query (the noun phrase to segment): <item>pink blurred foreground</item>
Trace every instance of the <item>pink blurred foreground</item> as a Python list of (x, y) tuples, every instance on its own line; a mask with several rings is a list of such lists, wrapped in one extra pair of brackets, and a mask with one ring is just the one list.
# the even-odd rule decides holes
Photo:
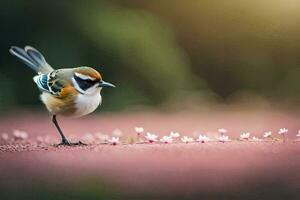
[[(272, 130), (277, 133), (279, 128), (284, 127), (289, 129), (288, 142), (239, 142), (235, 141), (226, 143), (160, 144), (102, 145), (92, 145), (81, 147), (60, 147), (44, 146), (40, 148), (30, 148), (30, 144), (15, 147), (14, 152), (6, 152), (2, 145), (0, 172), (1, 185), (28, 184), (41, 181), (54, 182), (58, 180), (67, 184), (82, 177), (91, 177), (103, 180), (114, 186), (117, 191), (125, 192), (130, 197), (134, 198), (149, 196), (156, 198), (182, 197), (193, 198), (200, 196), (214, 197), (214, 194), (231, 194), (240, 193), (253, 195), (259, 198), (260, 192), (265, 193), (270, 192), (269, 197), (273, 197), (272, 193), (294, 198), (300, 196), (300, 155), (300, 143), (294, 140), (300, 126), (299, 115), (292, 113), (272, 112), (268, 111), (224, 112), (213, 113), (133, 113), (96, 115), (81, 119), (60, 119), (62, 126), (67, 135), (75, 135), (79, 137), (88, 132), (95, 132), (100, 131), (108, 134), (116, 128), (122, 130), (125, 135), (135, 135), (134, 127), (142, 126), (148, 131), (154, 132), (160, 135), (165, 135), (174, 130), (179, 132), (183, 135), (191, 135), (195, 130), (214, 135), (219, 127), (226, 128), (230, 137), (238, 137), (241, 131), (249, 131), (254, 136), (262, 137), (264, 131)], [(27, 114), (17, 117), (9, 117), (1, 119), (0, 126), (0, 131), (9, 133), (15, 129), (26, 130), (31, 138), (41, 135), (52, 134), (58, 140), (58, 136), (48, 117)], [(17, 154), (19, 150), (24, 152)]]

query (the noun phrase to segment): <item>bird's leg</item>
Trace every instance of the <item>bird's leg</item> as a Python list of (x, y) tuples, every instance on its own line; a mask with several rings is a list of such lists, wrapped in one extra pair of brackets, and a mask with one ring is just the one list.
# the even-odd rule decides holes
[(58, 145), (70, 145), (70, 142), (67, 140), (59, 126), (56, 119), (56, 115), (53, 115), (52, 117), (52, 121), (56, 127), (61, 137), (61, 143)]
[(80, 141), (75, 143), (73, 143), (69, 142), (65, 136), (64, 135), (56, 119), (56, 115), (53, 115), (52, 117), (52, 121), (56, 127), (61, 137), (61, 143), (60, 143), (56, 146), (65, 145), (69, 145), (67, 146), (76, 145), (86, 145)]

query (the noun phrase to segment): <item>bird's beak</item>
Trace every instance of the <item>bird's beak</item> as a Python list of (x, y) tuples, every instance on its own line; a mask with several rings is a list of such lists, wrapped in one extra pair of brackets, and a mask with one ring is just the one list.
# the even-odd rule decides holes
[(100, 82), (98, 87), (116, 87), (116, 86), (110, 83), (103, 81)]

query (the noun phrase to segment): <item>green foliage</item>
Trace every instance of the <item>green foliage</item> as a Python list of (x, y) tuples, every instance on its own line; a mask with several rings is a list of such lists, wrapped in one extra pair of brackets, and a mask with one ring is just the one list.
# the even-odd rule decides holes
[[(138, 90), (147, 91), (143, 94), (153, 99), (147, 103), (152, 101), (157, 102), (175, 92), (182, 89), (192, 88), (195, 84), (192, 80), (193, 78), (190, 68), (182, 50), (177, 46), (173, 35), (166, 25), (152, 15), (146, 12), (130, 9), (112, 6), (105, 6), (105, 8), (95, 5), (93, 9), (87, 8), (79, 8), (82, 12), (87, 13), (83, 16), (79, 14), (76, 20), (81, 31), (100, 49), (109, 51), (116, 58), (120, 60), (118, 66), (113, 66), (116, 79), (120, 88), (128, 88), (128, 82), (132, 82), (133, 89), (137, 90), (136, 95), (140, 93)], [(142, 87), (135, 87), (134, 85), (142, 85)], [(134, 91), (130, 96), (134, 98)], [(101, 63), (101, 58), (98, 59)]]
[(23, 46), (29, 44), (42, 51), (50, 64), (56, 68), (86, 65), (94, 67), (104, 73), (104, 79), (117, 85), (117, 89), (105, 91), (104, 101), (109, 102), (101, 109), (108, 110), (117, 110), (136, 105), (158, 105), (178, 95), (211, 96), (227, 98), (246, 91), (273, 100), (284, 100), (298, 104), (300, 102), (298, 88), (300, 43), (298, 39), (300, 16), (296, 6), (289, 6), (283, 2), (261, 1), (191, 1), (156, 1), (100, 1), (92, 0), (87, 3), (80, 1), (56, 1), (52, 2), (16, 0), (1, 0), (0, 5), (0, 21), (2, 25), (0, 41), (1, 46), (0, 73), (0, 83), (2, 90), (0, 97), (0, 110), (6, 110), (14, 107), (42, 105), (38, 102), (38, 92), (32, 81), (33, 72), (7, 53), (11, 45)]
[(54, 200), (52, 199), (61, 200), (71, 200), (76, 199), (81, 200), (88, 200), (97, 199), (101, 200), (112, 199), (118, 199), (121, 193), (115, 189), (113, 189), (113, 185), (108, 184), (101, 181), (96, 178), (87, 177), (81, 178), (72, 182), (66, 182), (65, 180), (61, 180), (57, 177), (59, 179), (47, 182), (40, 180), (32, 180), (27, 183), (23, 182), (23, 184), (18, 183), (14, 183), (14, 185), (10, 185), (11, 183), (4, 185), (5, 184), (0, 185), (0, 192), (1, 190), (0, 198), (3, 199), (17, 200), (18, 199), (29, 199), (36, 200), (34, 199)]

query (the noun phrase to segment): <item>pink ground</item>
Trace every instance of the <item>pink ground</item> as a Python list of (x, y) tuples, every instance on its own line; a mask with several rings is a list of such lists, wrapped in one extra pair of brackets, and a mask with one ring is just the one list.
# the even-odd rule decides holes
[[(130, 199), (156, 199), (177, 197), (178, 199), (204, 197), (211, 199), (256, 199), (260, 197), (267, 199), (285, 198), (292, 199), (300, 197), (300, 142), (294, 142), (296, 133), (300, 128), (299, 115), (292, 113), (261, 111), (225, 112), (195, 113), (156, 113), (110, 114), (70, 120), (62, 119), (61, 123), (66, 135), (74, 135), (79, 138), (86, 132), (100, 132), (109, 133), (116, 128), (121, 129), (125, 135), (134, 134), (133, 127), (142, 126), (147, 130), (164, 136), (171, 130), (179, 131), (183, 135), (192, 135), (193, 131), (200, 130), (211, 136), (217, 135), (216, 130), (221, 127), (228, 129), (228, 135), (233, 138), (238, 136), (241, 131), (250, 131), (253, 135), (261, 137), (263, 132), (270, 130), (277, 131), (281, 126), (289, 129), (289, 142), (240, 142), (236, 141), (225, 143), (216, 142), (204, 144), (199, 143), (189, 144), (139, 144), (110, 146), (112, 145), (92, 145), (81, 147), (63, 147), (57, 148), (44, 144), (37, 145), (34, 141), (36, 136), (49, 134), (58, 139), (57, 134), (49, 119), (43, 115), (35, 115), (23, 114), (18, 117), (10, 117), (2, 118), (0, 122), (0, 132), (10, 132), (15, 129), (27, 131), (31, 138), (26, 142), (20, 144), (0, 145), (0, 185), (4, 190), (11, 191), (15, 184), (19, 187), (37, 184), (60, 183), (66, 185), (85, 180), (100, 180), (112, 190), (118, 193), (123, 194)], [(94, 190), (98, 190), (96, 185)]]

